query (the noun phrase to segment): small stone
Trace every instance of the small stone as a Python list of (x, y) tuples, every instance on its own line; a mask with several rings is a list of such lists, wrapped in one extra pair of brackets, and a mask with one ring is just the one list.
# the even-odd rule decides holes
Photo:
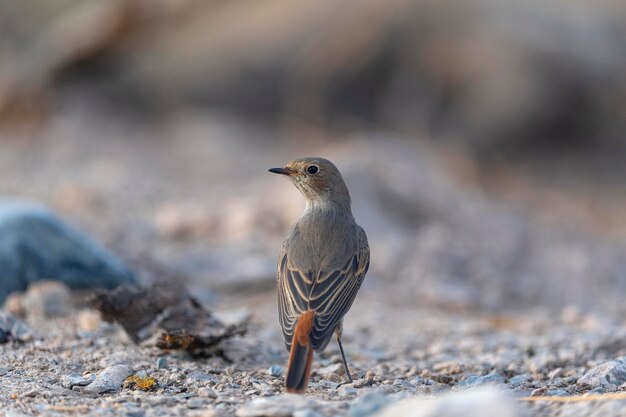
[(561, 367), (557, 368), (556, 368), (549, 373), (548, 372), (548, 377), (549, 379), (553, 379), (557, 378), (563, 374), (563, 368), (559, 368)]
[(214, 399), (218, 397), (217, 393), (213, 390), (209, 388), (205, 387), (200, 387), (197, 391), (198, 396), (204, 398), (209, 398)]
[(90, 378), (86, 378), (81, 375), (74, 373), (67, 375), (62, 378), (61, 384), (64, 388), (71, 389), (75, 386), (85, 386), (89, 384), (95, 380), (95, 374)]
[(488, 384), (501, 384), (505, 382), (505, 377), (501, 374), (495, 371), (491, 373), (483, 376), (477, 375), (471, 375), (467, 378), (459, 383), (457, 386), (461, 388), (472, 388)]
[(357, 390), (356, 388), (345, 386), (341, 386), (340, 388), (339, 386), (338, 392), (340, 396), (352, 396), (356, 395), (358, 391)]
[(341, 382), (341, 377), (338, 375), (334, 373), (328, 373), (323, 376), (324, 379), (333, 382), (337, 382), (337, 383)]
[(339, 387), (339, 383), (334, 382), (326, 380), (320, 380), (319, 382), (319, 386), (327, 388), (334, 390), (338, 388)]
[(196, 409), (200, 408), (204, 405), (204, 401), (200, 399), (196, 398), (192, 398), (187, 401), (187, 407), (190, 409)]
[[(203, 382), (219, 383), (219, 379), (214, 375), (205, 373), (201, 371), (191, 371), (187, 376), (188, 379)], [(184, 379), (184, 376), (176, 374), (172, 374), (172, 377), (179, 381)]]
[(130, 376), (131, 372), (130, 368), (125, 365), (114, 365), (102, 371), (98, 374), (93, 382), (85, 387), (85, 391), (92, 392), (99, 394), (116, 391), (120, 388), (128, 376)]
[(349, 410), (349, 417), (364, 417), (372, 415), (379, 410), (388, 405), (390, 401), (389, 398), (380, 392), (370, 392), (355, 399)]
[(444, 361), (442, 362), (438, 362), (433, 365), (433, 371), (438, 372), (442, 372), (448, 374), (457, 374), (463, 371), (463, 364), (456, 361)]
[(282, 376), (283, 372), (283, 368), (281, 366), (277, 365), (272, 365), (268, 370), (268, 374), (275, 377), (279, 377)]
[(6, 343), (11, 340), (16, 340), (22, 342), (28, 342), (34, 339), (34, 333), (23, 321), (8, 313), (0, 311), (0, 343)]
[(346, 374), (345, 369), (345, 368), (342, 363), (337, 363), (321, 368), (316, 372), (321, 375), (330, 374), (335, 374), (339, 376), (342, 376)]
[(560, 388), (556, 389), (551, 389), (546, 392), (546, 395), (549, 396), (561, 396), (566, 397), (564, 396), (569, 396), (570, 394), (567, 390)]
[(397, 386), (405, 388), (413, 388), (413, 385), (407, 381), (402, 379), (395, 379), (393, 383), (394, 386)]
[(365, 378), (361, 378), (354, 381), (352, 384), (355, 388), (361, 388), (372, 385), (373, 381)]
[(411, 385), (416, 386), (427, 385), (427, 381), (424, 377), (420, 376), (417, 376), (410, 380)]
[(72, 296), (70, 290), (65, 284), (55, 281), (40, 281), (30, 285), (23, 298), (22, 305), (25, 314), (28, 319), (43, 319), (66, 316), (72, 312), (73, 308)]
[(145, 415), (145, 411), (138, 407), (132, 406), (134, 407), (128, 407), (123, 413), (124, 417), (142, 417)]
[(532, 381), (532, 377), (531, 374), (525, 373), (526, 374), (522, 374), (511, 377), (508, 381), (508, 385), (514, 388), (516, 388), (524, 384)]
[(585, 385), (595, 388), (600, 387), (607, 387), (610, 385), (616, 385), (618, 386), (626, 382), (626, 357), (620, 357), (620, 358), (604, 363), (593, 368), (578, 379), (578, 384)]
[(156, 362), (156, 365), (157, 369), (165, 369), (168, 367), (168, 363), (166, 358), (162, 357), (159, 357)]

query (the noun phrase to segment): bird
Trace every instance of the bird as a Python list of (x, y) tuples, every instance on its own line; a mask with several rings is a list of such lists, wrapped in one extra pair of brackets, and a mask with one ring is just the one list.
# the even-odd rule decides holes
[(366, 233), (356, 222), (352, 213), (349, 191), (337, 167), (330, 161), (321, 157), (306, 157), (291, 161), (281, 168), (270, 168), (270, 172), (286, 176), (305, 197), (306, 207), (300, 218), (290, 229), (279, 255), (276, 275), (279, 320), (289, 357), (285, 381), (286, 392), (302, 394), (306, 391), (310, 377), (314, 352), (323, 352), (335, 334), (348, 381), (352, 380), (341, 341), (343, 332), (343, 318), (352, 305), (369, 268), (370, 252)]

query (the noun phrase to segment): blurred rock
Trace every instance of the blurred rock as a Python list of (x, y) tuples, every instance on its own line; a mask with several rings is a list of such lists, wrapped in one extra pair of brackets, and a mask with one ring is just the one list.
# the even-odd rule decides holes
[(83, 309), (78, 312), (77, 317), (77, 326), (80, 331), (89, 332), (96, 332), (99, 330), (102, 323), (100, 316), (100, 313), (95, 310), (91, 309)]
[(96, 375), (91, 375), (90, 378), (83, 377), (82, 375), (74, 373), (71, 374), (67, 375), (62, 378), (61, 383), (64, 388), (71, 389), (75, 386), (85, 386), (95, 381)]
[(23, 308), (23, 303), (24, 293), (20, 292), (12, 292), (6, 299), (3, 308), (8, 312), (18, 317), (25, 318), (26, 314)]
[(279, 377), (282, 376), (283, 372), (283, 368), (281, 366), (277, 365), (272, 365), (268, 370), (268, 374), (275, 377)]
[(484, 385), (488, 384), (493, 385), (503, 384), (505, 381), (505, 377), (501, 374), (495, 371), (491, 373), (483, 376), (471, 375), (457, 385), (458, 387), (469, 388), (475, 388)]
[(10, 314), (0, 311), (0, 339), (1, 343), (6, 343), (12, 340), (22, 342), (26, 342), (30, 341), (34, 338), (34, 334), (30, 328), (24, 322)]
[(119, 390), (127, 377), (131, 375), (131, 369), (125, 365), (115, 365), (104, 370), (98, 373), (94, 381), (85, 387), (85, 391), (101, 394)]
[(354, 400), (349, 409), (349, 417), (366, 417), (374, 414), (388, 405), (391, 401), (383, 392), (371, 392), (363, 395)]
[(330, 373), (335, 374), (340, 376), (345, 375), (345, 369), (343, 364), (341, 363), (335, 363), (319, 369), (316, 372), (317, 374), (322, 375)]
[(318, 408), (316, 401), (301, 395), (289, 394), (282, 395), (273, 397), (256, 399), (239, 408), (236, 412), (236, 417), (280, 417), (293, 415), (295, 412), (305, 410), (314, 410)]
[(40, 280), (49, 279), (60, 281), (74, 289), (97, 288), (113, 288), (121, 284), (135, 282), (132, 273), (117, 259), (83, 235), (65, 224), (51, 213), (39, 206), (15, 201), (0, 200), (0, 274), (3, 278), (0, 282), (0, 302), (4, 301), (8, 294), (15, 291), (24, 291), (28, 285)]
[(21, 309), (29, 320), (34, 319), (44, 319), (67, 316), (72, 312), (74, 307), (71, 293), (69, 288), (61, 282), (44, 280), (34, 283), (29, 286), (22, 299)]
[(606, 388), (610, 386), (619, 386), (626, 383), (626, 357), (622, 357), (599, 365), (593, 368), (586, 373), (578, 380), (578, 384), (587, 385), (595, 388), (600, 387)]
[(397, 416), (412, 417), (483, 417), (487, 416), (510, 417), (522, 416), (523, 414), (516, 401), (511, 398), (504, 392), (493, 389), (484, 389), (473, 391), (447, 394), (433, 399), (413, 399), (405, 400), (389, 406), (374, 414), (375, 417), (393, 417)]

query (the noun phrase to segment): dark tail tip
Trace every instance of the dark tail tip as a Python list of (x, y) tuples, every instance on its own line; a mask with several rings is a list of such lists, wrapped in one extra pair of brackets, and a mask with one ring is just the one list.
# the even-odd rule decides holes
[(306, 390), (310, 377), (313, 355), (313, 351), (309, 345), (301, 345), (294, 340), (291, 351), (289, 365), (285, 381), (286, 388), (287, 392), (292, 393), (303, 394)]

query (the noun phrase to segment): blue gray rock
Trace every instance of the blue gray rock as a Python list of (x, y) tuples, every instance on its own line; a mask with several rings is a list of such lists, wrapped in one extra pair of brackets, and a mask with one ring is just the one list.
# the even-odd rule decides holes
[(74, 289), (103, 288), (114, 288), (122, 284), (132, 284), (136, 282), (132, 272), (118, 259), (78, 231), (65, 223), (45, 208), (35, 204), (17, 201), (0, 199), (0, 305), (13, 291), (24, 291), (31, 283), (44, 279), (52, 279), (60, 281)]
[(283, 369), (281, 366), (277, 365), (272, 365), (268, 370), (268, 374), (272, 376), (279, 377), (283, 374)]

